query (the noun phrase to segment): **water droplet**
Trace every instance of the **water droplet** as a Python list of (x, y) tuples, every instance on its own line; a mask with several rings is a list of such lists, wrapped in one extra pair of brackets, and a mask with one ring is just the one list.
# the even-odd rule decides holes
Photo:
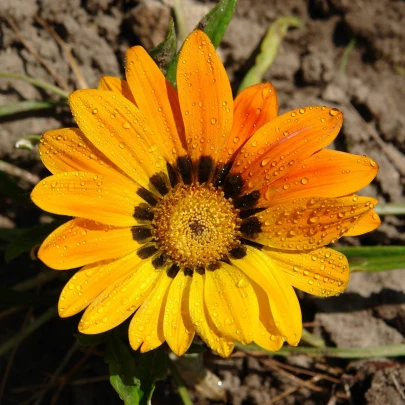
[(216, 118), (212, 118), (211, 120), (211, 124), (213, 125), (217, 122)]
[(125, 148), (125, 144), (121, 142), (120, 141), (119, 146), (122, 150), (123, 149)]
[(122, 124), (123, 128), (127, 129), (131, 128), (131, 124), (129, 122), (125, 122)]
[(248, 284), (246, 280), (244, 279), (242, 279), (238, 281), (237, 286), (239, 288), (245, 288)]
[(305, 177), (301, 179), (301, 184), (306, 185), (308, 182), (308, 178)]
[(339, 110), (335, 108), (332, 108), (329, 112), (330, 115), (332, 116), (336, 116), (339, 112)]
[(94, 115), (98, 113), (98, 109), (96, 108), (92, 110), (92, 114)]

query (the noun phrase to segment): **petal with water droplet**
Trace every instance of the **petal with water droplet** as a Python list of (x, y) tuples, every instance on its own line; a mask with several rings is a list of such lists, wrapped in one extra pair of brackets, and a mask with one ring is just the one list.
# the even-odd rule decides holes
[(375, 210), (370, 210), (367, 214), (363, 216), (353, 228), (346, 232), (344, 236), (356, 236), (364, 234), (370, 232), (374, 230), (381, 224), (381, 220), (379, 216)]
[(103, 76), (100, 80), (98, 86), (98, 90), (105, 90), (114, 91), (120, 93), (135, 105), (136, 103), (133, 95), (127, 81), (116, 77), (108, 76)]

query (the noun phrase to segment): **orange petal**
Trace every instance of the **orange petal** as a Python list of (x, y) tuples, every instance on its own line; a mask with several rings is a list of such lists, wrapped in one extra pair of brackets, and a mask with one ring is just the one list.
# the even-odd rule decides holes
[(270, 247), (286, 250), (312, 250), (334, 242), (349, 231), (360, 219), (364, 215), (375, 206), (378, 200), (368, 197), (351, 196), (332, 199), (320, 198), (298, 199), (273, 206), (244, 220), (240, 229), (246, 238)]
[(131, 92), (131, 90), (128, 84), (125, 80), (119, 78), (108, 76), (103, 76), (100, 80), (98, 86), (98, 90), (105, 90), (117, 92), (121, 94), (129, 100), (136, 105), (135, 99)]
[(177, 92), (166, 79), (156, 64), (146, 51), (141, 46), (135, 46), (128, 50), (126, 56), (127, 61), (126, 66), (126, 76), (133, 95), (140, 110), (145, 117), (164, 156), (168, 162), (174, 165), (177, 157), (186, 155), (184, 129)]
[(104, 154), (130, 177), (146, 188), (151, 188), (151, 182), (155, 187), (150, 190), (164, 194), (170, 186), (167, 174), (166, 162), (160, 153), (158, 141), (152, 132), (145, 118), (133, 104), (119, 93), (88, 89), (73, 92), (69, 97), (70, 105), (76, 121), (87, 138)]
[(194, 272), (190, 291), (189, 310), (192, 321), (197, 333), (209, 347), (223, 357), (227, 357), (232, 353), (234, 346), (233, 342), (226, 337), (222, 336), (209, 317), (207, 309), (204, 303), (205, 275), (202, 275), (197, 272)]
[(373, 210), (371, 210), (361, 218), (352, 229), (351, 229), (343, 236), (356, 236), (364, 234), (373, 231), (380, 226), (381, 220), (377, 213)]
[(330, 296), (338, 294), (345, 290), (349, 281), (350, 274), (348, 261), (344, 255), (334, 250), (326, 248), (322, 248), (306, 253), (302, 252), (296, 253), (282, 252), (264, 248), (263, 251), (269, 258), (274, 268), (281, 269), (284, 273), (286, 280), (294, 287), (313, 295), (322, 296)]
[(343, 119), (342, 113), (336, 109), (332, 109), (324, 107), (308, 107), (291, 111), (280, 116), (271, 121), (256, 132), (246, 143), (235, 158), (235, 162), (230, 173), (234, 175), (240, 175), (244, 181), (243, 190), (249, 192), (266, 186), (270, 181), (274, 181), (292, 170), (303, 160), (332, 142), (340, 130)]
[(163, 320), (165, 307), (168, 293), (173, 279), (167, 275), (167, 271), (159, 271), (160, 275), (152, 291), (139, 309), (135, 314), (130, 323), (129, 330), (129, 338), (132, 349), (136, 350), (142, 345), (141, 350), (141, 354), (160, 346), (165, 340), (163, 329)]
[(177, 274), (172, 283), (168, 295), (164, 314), (163, 329), (165, 338), (168, 344), (174, 353), (179, 356), (183, 355), (188, 349), (192, 342), (195, 332), (191, 319), (189, 311), (189, 296), (192, 279), (190, 276), (186, 275), (184, 271), (180, 270)]
[(249, 344), (253, 339), (254, 332), (258, 323), (259, 311), (256, 295), (246, 275), (237, 268), (226, 263), (221, 262), (221, 267), (213, 271), (207, 270), (205, 276), (205, 291), (204, 296), (206, 308), (211, 319), (221, 334), (235, 341), (239, 341), (244, 344)]
[(138, 223), (134, 215), (136, 207), (146, 207), (145, 201), (137, 194), (139, 187), (129, 180), (121, 176), (108, 177), (80, 172), (65, 172), (48, 177), (38, 183), (32, 192), (31, 197), (35, 204), (46, 211), (58, 214), (84, 218), (115, 226), (132, 226)]
[(116, 228), (105, 225), (98, 224), (92, 221), (84, 219), (74, 219), (64, 224), (58, 228), (48, 236), (39, 249), (38, 256), (46, 265), (54, 269), (63, 270), (74, 268), (108, 259), (119, 258), (127, 255), (135, 250), (139, 247), (139, 242), (134, 240), (132, 228), (128, 227), (124, 228)]
[[(257, 288), (263, 289), (266, 294), (273, 319), (277, 328), (282, 336), (292, 345), (297, 345), (301, 337), (302, 327), (301, 310), (295, 292), (289, 283), (287, 283), (281, 270), (274, 267), (266, 255), (257, 249), (246, 245), (246, 255), (240, 259), (234, 259), (230, 257), (232, 264), (240, 269), (256, 284)], [(270, 321), (266, 324), (268, 332), (274, 332)], [(262, 294), (258, 299), (263, 300)]]
[(63, 172), (80, 171), (105, 175), (117, 175), (122, 172), (103, 154), (93, 145), (87, 139), (81, 131), (77, 128), (65, 128), (48, 131), (42, 135), (39, 145), (39, 154), (42, 161), (49, 171), (54, 174)]
[(121, 277), (115, 279), (105, 290), (94, 299), (83, 315), (79, 324), (79, 332), (87, 334), (95, 334), (104, 332), (113, 328), (121, 323), (134, 313), (134, 312), (147, 298), (161, 273), (155, 270), (150, 260), (143, 261), (136, 265), (136, 259), (132, 267), (130, 259), (127, 263), (121, 262), (123, 266)]
[(289, 173), (273, 182), (259, 191), (264, 197), (260, 199), (255, 207), (266, 206), (276, 204), (296, 198), (304, 198), (308, 196), (319, 197), (338, 197), (350, 194), (361, 189), (370, 183), (377, 174), (378, 168), (377, 164), (371, 159), (367, 157), (330, 150), (322, 150), (304, 160)]
[(271, 120), (277, 117), (278, 107), (278, 102), (276, 92), (271, 83), (261, 83), (246, 88), (238, 95), (234, 101), (234, 110), (233, 123), (230, 135), (220, 155), (219, 162), (224, 164), (233, 158), (245, 142), (260, 128)]
[(211, 179), (216, 164), (232, 127), (233, 103), (231, 88), (226, 72), (212, 44), (206, 34), (196, 29), (186, 40), (181, 48), (177, 71), (177, 80), (179, 97), (186, 133), (188, 150), (198, 174), (198, 180), (201, 184)]

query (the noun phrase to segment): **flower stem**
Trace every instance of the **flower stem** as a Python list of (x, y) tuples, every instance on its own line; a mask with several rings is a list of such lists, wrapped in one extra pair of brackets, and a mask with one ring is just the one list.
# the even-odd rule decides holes
[(171, 373), (175, 381), (175, 383), (177, 387), (178, 393), (184, 405), (193, 405), (189, 392), (183, 380), (180, 376), (173, 362), (168, 355), (168, 366)]

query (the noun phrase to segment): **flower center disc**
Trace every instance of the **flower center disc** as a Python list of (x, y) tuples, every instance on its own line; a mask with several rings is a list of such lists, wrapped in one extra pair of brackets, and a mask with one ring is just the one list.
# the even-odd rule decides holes
[(238, 213), (231, 201), (224, 198), (224, 193), (210, 186), (194, 185), (187, 186), (181, 185), (176, 187), (160, 201), (154, 210), (153, 231), (154, 235), (169, 258), (176, 264), (187, 267), (206, 266), (224, 257), (228, 252), (239, 244), (239, 222)]

